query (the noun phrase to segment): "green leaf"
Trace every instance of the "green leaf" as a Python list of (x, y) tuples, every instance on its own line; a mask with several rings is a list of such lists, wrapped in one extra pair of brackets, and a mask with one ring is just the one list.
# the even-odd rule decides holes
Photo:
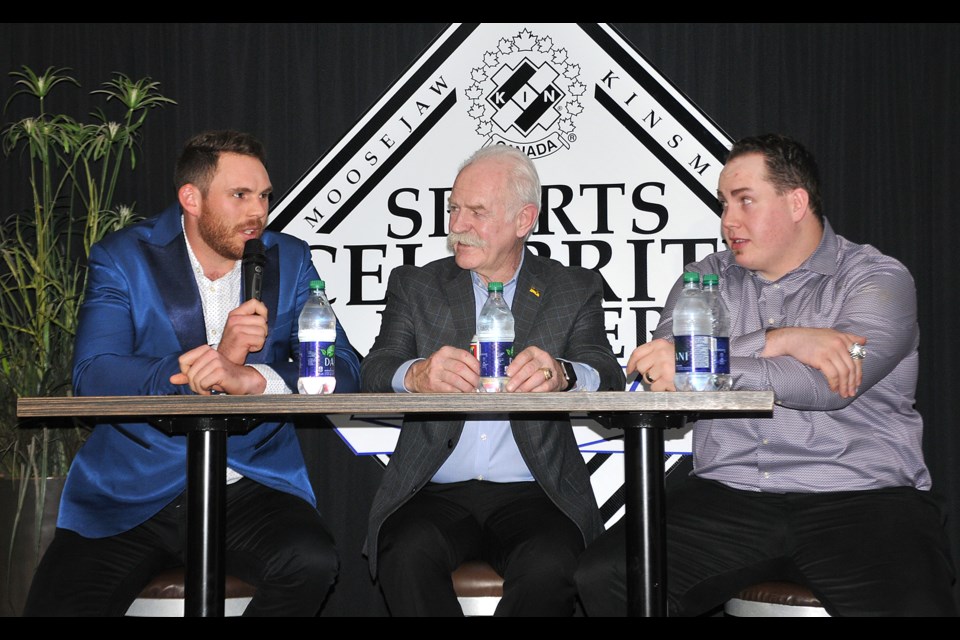
[(71, 394), (73, 344), (87, 276), (87, 259), (91, 246), (109, 233), (141, 218), (131, 205), (114, 205), (113, 196), (117, 183), (135, 169), (134, 156), (148, 109), (177, 103), (159, 93), (159, 84), (148, 78), (133, 80), (120, 73), (92, 94), (105, 96), (107, 104), (119, 101), (125, 109), (120, 118), (110, 118), (102, 109), (95, 109), (90, 123), (67, 113), (47, 113), (45, 101), (55, 87), (80, 86), (66, 68), (49, 67), (40, 75), (27, 66), (10, 73), (15, 90), (4, 106), (4, 112), (17, 96), (36, 101), (34, 114), (4, 124), (0, 137), (3, 153), (20, 156), (26, 189), (33, 201), (20, 212), (0, 212), (0, 227), (0, 476), (21, 477), (38, 473), (63, 476), (89, 431), (85, 426), (48, 428), (40, 423), (29, 429), (17, 427), (16, 398), (26, 396), (62, 396)]

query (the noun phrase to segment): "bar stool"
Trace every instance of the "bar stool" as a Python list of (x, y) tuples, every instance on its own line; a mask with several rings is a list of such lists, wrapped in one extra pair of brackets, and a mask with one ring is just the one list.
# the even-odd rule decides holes
[[(185, 575), (183, 567), (164, 570), (154, 577), (144, 588), (128, 609), (125, 615), (131, 617), (184, 617)], [(234, 617), (242, 615), (256, 591), (255, 587), (233, 576), (227, 575), (225, 579), (224, 617)]]
[(807, 587), (792, 582), (770, 581), (753, 585), (742, 590), (733, 598), (727, 601), (724, 606), (724, 613), (729, 616), (740, 617), (830, 617), (820, 601)]
[(463, 562), (452, 574), (453, 585), (462, 609), (465, 616), (492, 616), (503, 594), (503, 579), (488, 563), (478, 560)]

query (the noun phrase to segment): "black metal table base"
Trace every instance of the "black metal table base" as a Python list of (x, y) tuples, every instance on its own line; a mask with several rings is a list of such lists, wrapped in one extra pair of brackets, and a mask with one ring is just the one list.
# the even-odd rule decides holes
[(663, 431), (666, 421), (663, 416), (644, 414), (623, 417), (629, 424), (624, 424), (625, 510), (627, 596), (627, 612), (630, 617), (666, 617), (666, 553), (664, 548), (665, 530), (664, 491), (665, 481)]
[(226, 522), (226, 469), (227, 431), (220, 420), (209, 418), (197, 418), (193, 429), (188, 431), (187, 492), (187, 530), (184, 617), (220, 617), (224, 616), (225, 570), (224, 554)]

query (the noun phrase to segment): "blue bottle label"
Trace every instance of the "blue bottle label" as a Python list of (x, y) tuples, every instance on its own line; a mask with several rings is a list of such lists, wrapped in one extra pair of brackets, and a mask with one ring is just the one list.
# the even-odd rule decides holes
[(319, 341), (320, 342), (300, 342), (300, 377), (331, 377), (335, 375), (335, 343)]
[(675, 368), (677, 373), (709, 373), (711, 369), (711, 359), (710, 355), (711, 337), (706, 335), (683, 335), (675, 337)]
[(480, 373), (481, 378), (506, 377), (506, 368), (512, 361), (514, 350), (512, 341), (494, 341), (488, 342), (482, 341), (478, 343), (479, 351)]
[(713, 337), (713, 356), (711, 373), (724, 375), (730, 373), (729, 351), (729, 338), (725, 337)]

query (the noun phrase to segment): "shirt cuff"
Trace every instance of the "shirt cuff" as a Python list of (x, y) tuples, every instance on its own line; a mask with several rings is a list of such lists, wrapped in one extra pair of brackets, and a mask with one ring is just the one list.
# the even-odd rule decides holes
[(414, 363), (424, 359), (422, 358), (417, 358), (406, 361), (398, 368), (393, 377), (391, 383), (394, 392), (399, 393), (409, 393), (410, 391), (404, 386), (404, 380), (407, 372)]
[(283, 378), (274, 370), (270, 366), (262, 364), (250, 364), (249, 366), (257, 370), (266, 380), (266, 386), (263, 392), (264, 395), (273, 395), (292, 394), (293, 392), (287, 385)]
[(600, 385), (600, 376), (596, 369), (586, 364), (573, 361), (565, 360), (573, 365), (575, 371), (577, 376), (577, 381), (573, 388), (566, 391), (584, 391), (593, 392), (598, 390)]

